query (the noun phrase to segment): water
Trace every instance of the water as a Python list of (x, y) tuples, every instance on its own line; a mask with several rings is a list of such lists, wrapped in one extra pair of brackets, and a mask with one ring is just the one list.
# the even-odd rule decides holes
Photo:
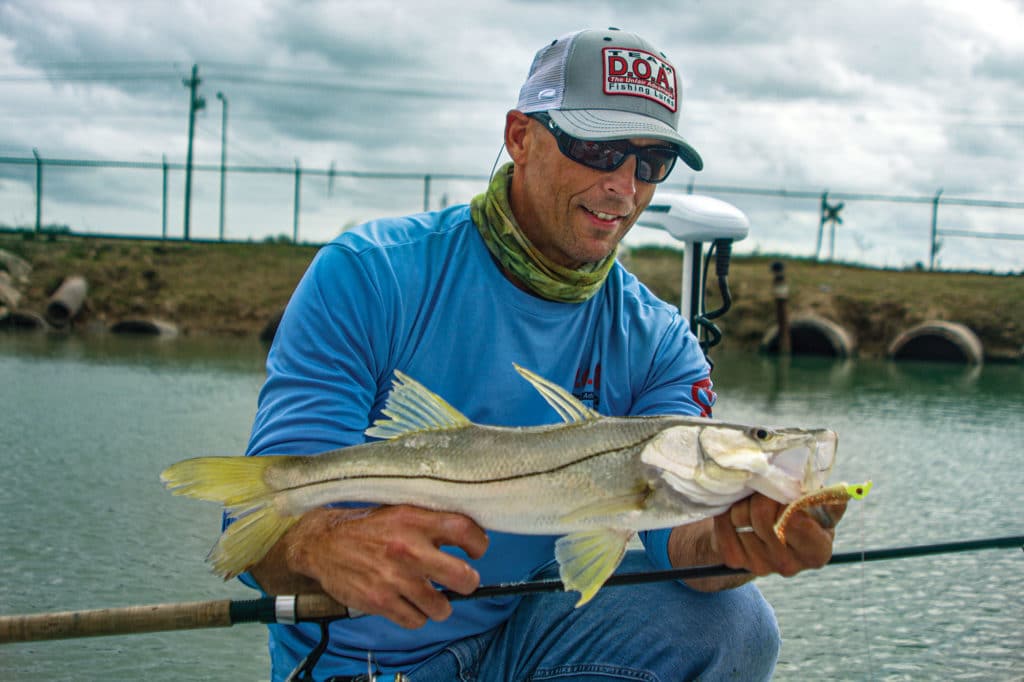
[[(202, 560), (219, 529), (219, 515), (211, 505), (169, 496), (156, 479), (163, 466), (189, 455), (240, 453), (244, 448), (262, 376), (263, 349), (257, 342), (98, 338), (89, 340), (0, 335), (0, 515), (0, 613), (21, 613), (253, 596), (235, 582), (224, 584), (209, 573)], [(1024, 369), (1018, 366), (958, 367), (796, 359), (787, 365), (756, 356), (718, 354), (715, 378), (720, 397), (716, 417), (773, 424), (830, 426), (840, 432), (840, 458), (833, 480), (874, 479), (875, 487), (867, 501), (853, 505), (837, 539), (837, 551), (1022, 534), (1020, 491), (1024, 489)], [(759, 582), (777, 611), (785, 640), (777, 676), (778, 680), (1024, 680), (1024, 555), (1015, 549), (990, 551), (834, 567), (788, 579), (766, 578)], [(0, 679), (176, 680), (181, 679), (266, 680), (268, 667), (263, 626), (245, 625), (233, 628), (0, 646)]]

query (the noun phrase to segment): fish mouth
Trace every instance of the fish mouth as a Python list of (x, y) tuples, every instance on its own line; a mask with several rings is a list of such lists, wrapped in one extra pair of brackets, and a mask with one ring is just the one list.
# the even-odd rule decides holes
[(787, 443), (785, 447), (775, 452), (771, 457), (771, 464), (797, 479), (802, 479), (808, 490), (822, 486), (835, 462), (838, 438), (836, 433), (830, 430), (822, 429), (805, 434), (796, 442)]

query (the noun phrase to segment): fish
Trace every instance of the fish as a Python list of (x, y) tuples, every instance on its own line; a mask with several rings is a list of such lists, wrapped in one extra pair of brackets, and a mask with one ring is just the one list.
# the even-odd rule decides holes
[(756, 491), (787, 505), (820, 491), (834, 462), (838, 438), (830, 429), (774, 428), (729, 423), (708, 418), (676, 415), (611, 417), (597, 413), (560, 386), (516, 364), (515, 370), (541, 394), (562, 422), (540, 426), (504, 427), (473, 423), (449, 403), (401, 371), (396, 371), (383, 414), (364, 434), (374, 440), (311, 456), (282, 455), (199, 457), (181, 461), (162, 471), (161, 481), (173, 494), (222, 503), (231, 521), (207, 556), (215, 572), (228, 580), (253, 567), (306, 511), (335, 502), (415, 505), (427, 509), (465, 514), (487, 529), (517, 534), (556, 535), (555, 554), (564, 588), (580, 592), (578, 607), (589, 601), (621, 562), (629, 541), (637, 531), (676, 527), (719, 514)]

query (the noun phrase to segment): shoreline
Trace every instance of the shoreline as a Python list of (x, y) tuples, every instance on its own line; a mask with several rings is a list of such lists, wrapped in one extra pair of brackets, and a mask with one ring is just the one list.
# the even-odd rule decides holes
[[(12, 277), (11, 285), (21, 294), (16, 309), (44, 314), (49, 297), (67, 276), (80, 275), (87, 283), (84, 305), (71, 322), (70, 331), (109, 329), (114, 323), (131, 320), (150, 320), (172, 324), (184, 336), (258, 336), (281, 311), (319, 246), (275, 242), (253, 243), (189, 242), (25, 233), (0, 233), (0, 249), (23, 259), (33, 267), (27, 278)], [(757, 351), (767, 330), (775, 323), (776, 304), (772, 293), (772, 262), (784, 263), (790, 292), (789, 315), (817, 315), (844, 327), (853, 337), (855, 356), (885, 357), (889, 343), (905, 330), (924, 321), (939, 320), (966, 325), (981, 341), (986, 362), (1020, 362), (1024, 348), (1024, 276), (961, 272), (931, 272), (915, 270), (887, 270), (785, 257), (733, 256), (729, 280), (734, 305), (726, 315), (715, 321), (725, 334), (721, 347)], [(661, 299), (679, 305), (682, 253), (664, 247), (631, 250), (622, 260)], [(708, 309), (720, 305), (714, 276), (707, 283)]]

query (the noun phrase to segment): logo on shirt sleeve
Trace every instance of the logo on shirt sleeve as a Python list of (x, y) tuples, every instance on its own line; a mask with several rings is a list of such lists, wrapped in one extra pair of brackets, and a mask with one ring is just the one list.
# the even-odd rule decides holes
[(716, 394), (712, 389), (712, 383), (710, 378), (705, 378), (691, 385), (691, 398), (697, 404), (701, 411), (700, 417), (712, 417), (712, 408), (717, 398)]

